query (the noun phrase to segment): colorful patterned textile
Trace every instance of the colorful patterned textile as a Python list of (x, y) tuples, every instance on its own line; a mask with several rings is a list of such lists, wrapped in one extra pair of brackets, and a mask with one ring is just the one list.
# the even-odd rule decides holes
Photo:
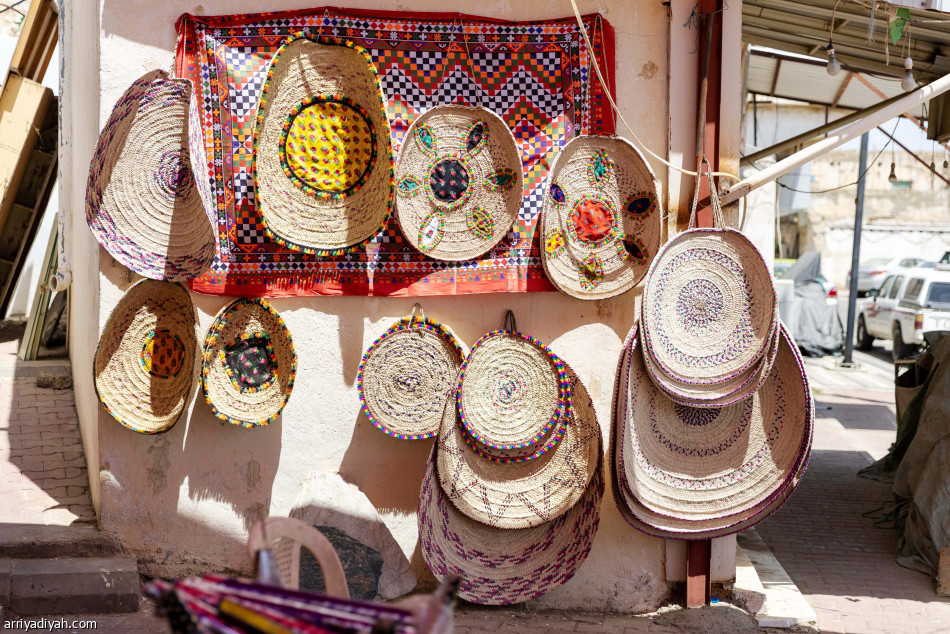
[[(209, 164), (207, 173), (216, 201), (218, 253), (210, 270), (190, 283), (194, 291), (208, 294), (271, 297), (305, 295), (421, 295), (554, 290), (543, 274), (536, 228), (543, 197), (542, 186), (555, 154), (574, 135), (613, 132), (608, 102), (591, 72), (591, 58), (573, 18), (538, 22), (508, 22), (455, 14), (397, 13), (319, 8), (299, 11), (211, 17), (183, 15), (178, 26), (178, 74), (195, 82)], [(258, 99), (272, 55), (288, 37), (301, 31), (353, 41), (370, 52), (380, 74), (396, 152), (413, 119), (433, 106), (446, 103), (475, 105), (479, 100), (508, 123), (522, 152), (526, 188), (518, 219), (505, 239), (480, 259), (463, 262), (439, 262), (417, 253), (404, 239), (393, 216), (374, 239), (338, 257), (321, 257), (293, 252), (271, 241), (264, 232), (256, 205), (252, 167), (254, 122)], [(613, 30), (597, 13), (584, 18), (601, 65), (613, 69)]]

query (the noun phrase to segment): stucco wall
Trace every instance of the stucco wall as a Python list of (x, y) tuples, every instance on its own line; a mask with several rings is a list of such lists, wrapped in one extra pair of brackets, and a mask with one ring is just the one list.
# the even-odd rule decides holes
[[(287, 515), (305, 475), (315, 470), (335, 472), (360, 487), (382, 515), (391, 532), (422, 577), (424, 566), (417, 550), (415, 512), (422, 473), (431, 441), (396, 441), (376, 431), (361, 414), (355, 388), (356, 371), (363, 349), (396, 319), (408, 313), (415, 299), (333, 297), (273, 300), (292, 332), (299, 356), (297, 384), (279, 423), (251, 431), (218, 424), (201, 398), (193, 400), (187, 415), (169, 433), (149, 438), (121, 428), (102, 409), (96, 410), (101, 488), (100, 524), (157, 573), (176, 574), (209, 567), (249, 569), (243, 545), (248, 526), (263, 513)], [(514, 309), (520, 329), (550, 344), (576, 371), (593, 397), (601, 425), (608, 428), (614, 370), (621, 343), (635, 319), (638, 290), (610, 300), (586, 303), (557, 293), (507, 294), (422, 298), (425, 313), (450, 325), (467, 344), (500, 325), (505, 308)], [(580, 1), (582, 12), (600, 11), (615, 27), (619, 104), (643, 141), (663, 155), (679, 143), (671, 139), (670, 118), (675, 118), (686, 166), (692, 163), (690, 140), (695, 118), (695, 31), (686, 31), (674, 16), (676, 47), (670, 52), (670, 18), (661, 2)], [(100, 0), (99, 125), (105, 121), (115, 100), (134, 79), (151, 68), (171, 66), (175, 36), (173, 23), (180, 13), (219, 14), (307, 7), (313, 3), (297, 0), (263, 4), (237, 0), (211, 2)], [(665, 543), (636, 532), (623, 522), (608, 492), (604, 499), (601, 527), (589, 559), (572, 581), (540, 600), (553, 606), (632, 611), (652, 610), (666, 594)], [(388, 10), (459, 11), (509, 19), (542, 19), (568, 16), (571, 6), (563, 0), (484, 0), (476, 5), (430, 0), (343, 1), (338, 5)], [(134, 277), (100, 249), (98, 324), (100, 328)], [(724, 88), (724, 111), (737, 140), (724, 142), (722, 150), (735, 160), (738, 140), (738, 87)], [(228, 299), (194, 295), (203, 331)], [(727, 59), (738, 58), (738, 36), (726, 38)], [(735, 2), (727, 13), (734, 31), (741, 5)], [(673, 12), (688, 15), (692, 3), (676, 1)], [(673, 85), (667, 81), (673, 60), (681, 70)], [(683, 198), (691, 185), (688, 179), (672, 198)], [(667, 172), (655, 165), (665, 193)]]

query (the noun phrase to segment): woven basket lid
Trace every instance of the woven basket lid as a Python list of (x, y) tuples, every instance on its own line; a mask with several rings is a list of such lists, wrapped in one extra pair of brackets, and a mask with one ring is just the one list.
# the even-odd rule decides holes
[(570, 405), (571, 397), (570, 386), (563, 362), (540, 341), (518, 332), (512, 312), (507, 310), (505, 328), (489, 332), (476, 342), (463, 362), (458, 383), (457, 401), (462, 424), (471, 436), (486, 447), (504, 450), (524, 449), (535, 445), (545, 437)]
[(165, 431), (175, 424), (191, 397), (196, 373), (195, 357), (197, 348), (196, 315), (188, 291), (178, 284), (151, 280), (142, 280), (131, 287), (114, 308), (102, 332), (94, 360), (94, 378), (98, 398), (116, 421), (134, 431), (149, 434)]
[(580, 500), (568, 511), (555, 520), (536, 527), (503, 531), (475, 521), (458, 511), (440, 487), (436, 456), (437, 448), (433, 448), (423, 480), (418, 511), (419, 538), (423, 558), (435, 577), (440, 580), (452, 575), (462, 576), (459, 597), (474, 603), (490, 605), (510, 605), (538, 597), (568, 581), (587, 558), (599, 525), (604, 484), (600, 463)]
[(202, 355), (201, 383), (208, 403), (220, 420), (248, 428), (266, 425), (277, 418), (291, 395), (296, 372), (296, 355), (290, 334), (279, 314), (265, 300), (241, 298), (228, 305), (219, 312), (208, 331)]
[[(651, 354), (651, 348), (644, 346), (640, 347), (647, 370), (656, 387), (663, 391), (672, 401), (691, 407), (720, 407), (737, 403), (750, 397), (765, 383), (780, 348), (781, 328), (776, 327), (763, 357), (755, 364), (738, 375), (716, 384), (707, 385), (682, 383), (666, 375), (657, 365)], [(779, 325), (779, 319), (777, 315), (775, 323)], [(643, 331), (640, 330), (641, 343)]]
[(302, 33), (289, 38), (272, 59), (261, 95), (256, 123), (254, 163), (258, 207), (268, 235), (290, 249), (323, 255), (335, 255), (376, 235), (390, 214), (393, 198), (393, 164), (389, 122), (384, 107), (377, 71), (368, 52), (348, 42), (342, 43), (320, 40)]
[(209, 267), (215, 255), (216, 239), (211, 217), (214, 207), (207, 178), (207, 161), (192, 83), (185, 79), (170, 79), (163, 71), (153, 71), (137, 79), (117, 102), (99, 137), (90, 168), (86, 194), (86, 220), (96, 239), (119, 263), (144, 276), (155, 280), (182, 281), (196, 277)]
[(539, 525), (552, 520), (568, 511), (582, 496), (600, 462), (600, 429), (592, 401), (573, 371), (568, 371), (574, 394), (571, 406), (564, 417), (562, 439), (543, 455), (534, 460), (505, 462), (485, 460), (472, 445), (465, 430), (459, 423), (457, 408), (447, 405), (439, 435), (437, 458), (441, 484), (447, 496), (459, 511), (475, 520), (497, 528), (518, 529)]
[(505, 237), (518, 215), (524, 185), (520, 152), (508, 127), (501, 118), (485, 108), (443, 105), (432, 108), (415, 120), (407, 132), (399, 153), (396, 169), (396, 214), (405, 239), (421, 252), (435, 259), (449, 261), (471, 260), (485, 254)]
[(362, 407), (367, 417), (378, 429), (393, 437), (410, 440), (430, 438), (438, 433), (446, 400), (453, 391), (464, 353), (456, 338), (444, 325), (423, 316), (416, 316), (417, 304), (411, 316), (398, 321), (374, 342), (364, 353), (357, 375), (357, 387)]
[(619, 137), (578, 136), (571, 140), (558, 155), (548, 177), (541, 215), (542, 262), (548, 278), (561, 291), (580, 299), (599, 299), (618, 295), (632, 288), (643, 278), (659, 248), (662, 216), (655, 176), (639, 151), (628, 141)]
[(684, 524), (698, 535), (708, 530), (725, 530), (758, 515), (779, 497), (787, 497), (786, 489), (797, 482), (809, 451), (814, 410), (801, 359), (790, 337), (784, 330), (779, 355), (766, 383), (750, 400), (716, 410), (688, 408), (668, 400), (648, 379), (635, 333), (628, 341), (624, 365), (621, 369), (615, 413), (619, 443), (614, 449), (625, 468), (617, 474), (635, 504), (628, 504), (631, 512), (641, 522), (649, 525), (656, 534), (682, 532)]

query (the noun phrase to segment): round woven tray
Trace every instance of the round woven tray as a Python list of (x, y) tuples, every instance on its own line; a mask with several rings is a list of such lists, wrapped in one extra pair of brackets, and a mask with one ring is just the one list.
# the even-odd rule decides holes
[(520, 151), (506, 123), (494, 113), (484, 108), (447, 105), (432, 108), (416, 119), (407, 131), (396, 166), (397, 215), (404, 237), (419, 251), (435, 259), (449, 261), (471, 260), (488, 252), (506, 236), (518, 214), (524, 187)]
[(618, 295), (632, 288), (643, 278), (659, 248), (662, 212), (656, 178), (640, 152), (624, 138), (616, 137), (578, 136), (571, 140), (558, 155), (547, 179), (540, 223), (542, 234), (542, 260), (547, 277), (561, 291), (580, 299), (599, 299)]
[(101, 335), (94, 360), (94, 379), (98, 397), (107, 410), (119, 423), (137, 432), (151, 434), (165, 431), (177, 422), (184, 408), (191, 399), (196, 373), (195, 357), (197, 348), (196, 315), (188, 291), (178, 284), (149, 280), (143, 280), (131, 287), (113, 310)]

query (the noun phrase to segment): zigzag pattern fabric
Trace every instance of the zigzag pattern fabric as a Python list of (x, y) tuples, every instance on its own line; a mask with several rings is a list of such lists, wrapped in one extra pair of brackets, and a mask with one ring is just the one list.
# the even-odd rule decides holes
[[(178, 74), (195, 82), (209, 162), (205, 174), (216, 202), (218, 253), (209, 271), (192, 282), (192, 289), (202, 293), (238, 296), (459, 294), (504, 291), (553, 291), (543, 272), (536, 228), (543, 198), (542, 185), (557, 151), (576, 135), (613, 132), (608, 102), (591, 71), (592, 52), (605, 67), (613, 68), (613, 29), (598, 13), (584, 17), (595, 51), (587, 50), (574, 18), (540, 22), (505, 22), (452, 14), (387, 13), (319, 8), (301, 11), (212, 17), (183, 16), (179, 25)], [(257, 206), (252, 169), (254, 119), (268, 64), (286, 37), (301, 31), (349, 40), (369, 51), (378, 69), (396, 152), (414, 118), (438, 104), (482, 105), (498, 114), (511, 129), (521, 152), (526, 192), (512, 231), (494, 248), (476, 261), (437, 262), (415, 251), (403, 237), (393, 217), (369, 243), (332, 258), (292, 252), (266, 237)]]

